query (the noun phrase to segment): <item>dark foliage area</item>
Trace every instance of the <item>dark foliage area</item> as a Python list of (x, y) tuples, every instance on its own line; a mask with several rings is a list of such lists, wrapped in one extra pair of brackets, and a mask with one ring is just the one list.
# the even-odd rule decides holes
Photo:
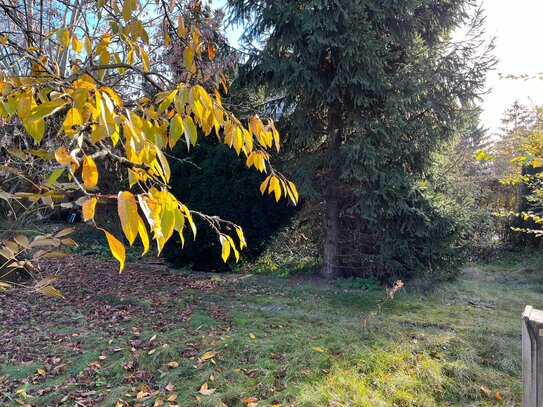
[[(259, 187), (265, 176), (252, 169), (248, 169), (243, 161), (228, 147), (209, 138), (204, 140), (188, 153), (185, 146), (178, 146), (173, 153), (175, 158), (171, 159), (173, 192), (183, 200), (190, 208), (234, 222), (243, 228), (249, 247), (241, 252), (242, 260), (255, 258), (265, 249), (265, 245), (278, 229), (288, 221), (296, 209), (284, 201), (278, 203), (270, 196), (260, 194)], [(164, 251), (165, 258), (177, 266), (190, 266), (196, 270), (209, 271), (228, 270), (231, 265), (223, 262), (221, 258), (221, 245), (208, 223), (196, 220), (198, 230), (195, 242), (189, 234), (185, 240), (184, 250), (181, 250), (181, 240), (177, 238), (168, 243)]]

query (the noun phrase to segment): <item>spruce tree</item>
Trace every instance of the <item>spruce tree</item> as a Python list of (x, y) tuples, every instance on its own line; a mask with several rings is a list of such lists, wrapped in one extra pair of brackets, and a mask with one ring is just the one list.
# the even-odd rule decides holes
[[(245, 39), (250, 56), (242, 71), (244, 80), (264, 87), (281, 112), (292, 171), (305, 197), (324, 202), (326, 239), (323, 245), (322, 276), (331, 279), (345, 272), (388, 278), (409, 275), (418, 269), (435, 270), (455, 257), (451, 249), (458, 230), (455, 220), (433, 202), (431, 194), (425, 194), (433, 154), (441, 143), (448, 141), (472, 123), (478, 112), (474, 101), (482, 94), (486, 73), (495, 61), (489, 52), (492, 46), (481, 41), (482, 12), (465, 0), (283, 0), (275, 1), (229, 0), (233, 20), (246, 25)], [(461, 41), (453, 42), (451, 32), (466, 23), (470, 23)]]

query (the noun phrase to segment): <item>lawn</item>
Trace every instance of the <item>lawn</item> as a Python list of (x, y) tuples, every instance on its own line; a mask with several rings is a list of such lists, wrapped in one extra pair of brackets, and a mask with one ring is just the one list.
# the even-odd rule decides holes
[(420, 283), (409, 284), (380, 308), (377, 303), (387, 296), (383, 289), (356, 289), (298, 277), (288, 279), (242, 274), (207, 275), (178, 272), (159, 264), (130, 263), (122, 275), (116, 273), (117, 264), (97, 258), (78, 256), (50, 262), (47, 267), (65, 272), (57, 285), (67, 299), (60, 300), (19, 292), (0, 294), (0, 404), (43, 406), (62, 404), (84, 406), (164, 405), (197, 406), (462, 406), (519, 405), (521, 400), (520, 316), (526, 304), (543, 308), (543, 273), (538, 256), (508, 255), (491, 263), (466, 266), (457, 282), (445, 283), (430, 291)]

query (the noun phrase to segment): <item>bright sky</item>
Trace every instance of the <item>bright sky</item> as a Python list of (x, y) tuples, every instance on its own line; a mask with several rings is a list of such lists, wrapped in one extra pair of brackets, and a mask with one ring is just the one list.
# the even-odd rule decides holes
[(483, 6), (487, 12), (487, 33), (496, 37), (496, 45), (495, 54), (500, 60), (495, 71), (490, 73), (487, 82), (492, 91), (487, 97), (483, 105), (484, 111), (481, 118), (484, 125), (494, 130), (499, 126), (502, 113), (508, 107), (517, 99), (526, 105), (543, 104), (543, 80), (538, 79), (526, 81), (518, 80), (498, 79), (498, 72), (505, 74), (522, 74), (535, 75), (543, 71), (543, 54), (538, 46), (541, 30), (543, 11), (543, 0), (517, 0), (513, 2), (502, 0), (483, 0)]
[[(485, 98), (481, 120), (483, 125), (495, 133), (500, 126), (500, 120), (503, 112), (516, 100), (528, 105), (537, 104), (543, 104), (543, 81), (538, 79), (526, 81), (505, 79), (499, 80), (498, 73), (519, 75), (524, 74), (535, 75), (543, 71), (543, 54), (538, 45), (541, 32), (543, 9), (543, 0), (517, 0), (513, 2), (504, 0), (482, 0), (487, 15), (486, 30), (489, 37), (494, 36), (496, 45), (495, 54), (499, 60), (496, 70), (488, 74), (487, 86), (492, 90)], [(227, 30), (227, 34), (232, 44), (236, 45), (242, 30), (238, 27), (234, 27)], [(223, 6), (227, 0), (212, 0), (212, 4), (216, 7)]]

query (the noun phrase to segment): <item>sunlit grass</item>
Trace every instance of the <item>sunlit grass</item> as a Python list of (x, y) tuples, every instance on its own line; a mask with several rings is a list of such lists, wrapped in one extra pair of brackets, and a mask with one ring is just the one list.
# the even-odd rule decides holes
[[(384, 292), (306, 285), (268, 277), (251, 277), (226, 283), (214, 291), (186, 290), (178, 308), (191, 307), (190, 321), (167, 326), (158, 333), (146, 328), (147, 316), (121, 325), (126, 333), (111, 338), (91, 330), (76, 337), (85, 353), (78, 355), (65, 352), (59, 355), (66, 366), (62, 378), (74, 377), (95, 361), (101, 365), (85, 385), (71, 383), (68, 392), (85, 390), (103, 393), (102, 406), (112, 405), (120, 398), (131, 404), (142, 387), (147, 386), (156, 395), (141, 403), (148, 406), (175, 393), (175, 404), (186, 406), (244, 406), (243, 399), (254, 396), (262, 406), (293, 403), (297, 406), (447, 406), (519, 405), (521, 397), (520, 374), (521, 368), (519, 322), (524, 305), (543, 306), (538, 283), (543, 276), (538, 257), (510, 256), (493, 263), (467, 267), (459, 280), (425, 292), (413, 283), (380, 309), (375, 305)], [(26, 381), (26, 394), (58, 384), (59, 376), (31, 381), (40, 363), (27, 366), (0, 365), (0, 374), (11, 380)], [(66, 394), (50, 392), (24, 400), (34, 405), (57, 404)], [(112, 306), (126, 305), (125, 300), (113, 295), (98, 299)], [(218, 320), (209, 315), (217, 305), (224, 309), (229, 320)], [(141, 327), (138, 338), (143, 344), (133, 349), (130, 343), (135, 326)], [(185, 352), (189, 343), (198, 343), (198, 355), (192, 356)], [(202, 395), (198, 391), (203, 382), (216, 391), (209, 395)], [(198, 357), (207, 350), (216, 353), (212, 359), (198, 362)], [(146, 303), (146, 298), (130, 298), (131, 302)], [(174, 368), (167, 366), (172, 360), (179, 364)]]

